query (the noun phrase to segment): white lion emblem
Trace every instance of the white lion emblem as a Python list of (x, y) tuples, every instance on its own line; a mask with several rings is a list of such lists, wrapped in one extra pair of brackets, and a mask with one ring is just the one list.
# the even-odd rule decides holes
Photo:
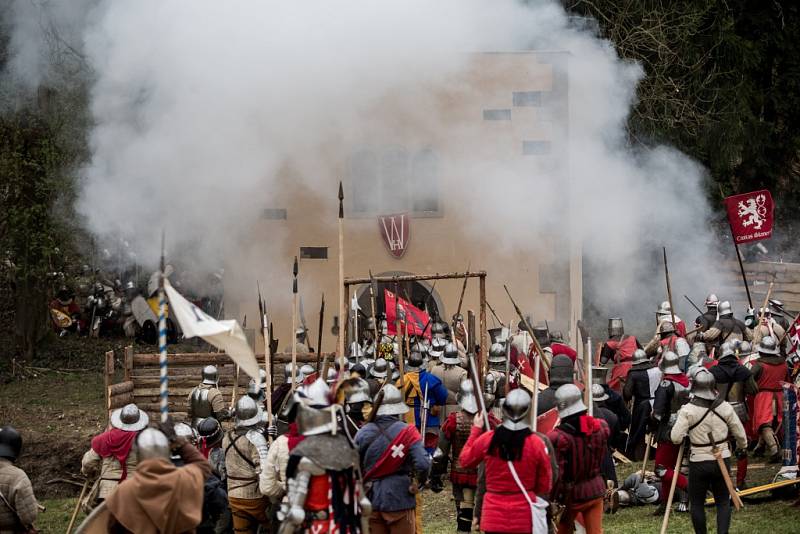
[(745, 227), (753, 226), (754, 230), (760, 230), (766, 220), (767, 209), (765, 205), (766, 201), (766, 196), (762, 193), (753, 198), (749, 198), (744, 201), (738, 201), (738, 215), (742, 220), (742, 225)]

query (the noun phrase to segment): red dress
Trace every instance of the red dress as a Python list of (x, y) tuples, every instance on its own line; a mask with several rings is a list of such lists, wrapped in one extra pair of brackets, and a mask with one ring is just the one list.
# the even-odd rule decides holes
[(763, 357), (753, 365), (755, 372), (757, 367), (761, 368), (756, 381), (759, 389), (754, 398), (752, 424), (752, 429), (757, 433), (762, 426), (771, 426), (773, 419), (773, 402), (774, 404), (778, 425), (782, 421), (783, 411), (783, 394), (782, 383), (788, 379), (788, 373), (786, 364), (782, 358), (777, 358), (778, 362), (766, 361)]
[[(469, 438), (460, 455), (459, 462), (464, 468), (476, 468), (481, 461), (485, 461), (485, 475), (486, 491), (483, 502), (480, 527), (482, 531), (497, 532), (531, 532), (532, 527), (530, 506), (515, 481), (506, 461), (496, 456), (487, 454), (494, 431), (483, 433), (482, 429), (473, 426)], [(551, 490), (552, 474), (551, 464), (543, 441), (532, 433), (525, 441), (521, 460), (513, 462), (516, 471), (531, 500), (535, 501), (538, 495), (547, 493)]]

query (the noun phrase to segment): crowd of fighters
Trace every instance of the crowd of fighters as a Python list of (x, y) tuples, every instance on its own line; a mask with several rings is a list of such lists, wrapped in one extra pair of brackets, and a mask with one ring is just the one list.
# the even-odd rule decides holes
[[(690, 511), (695, 532), (706, 533), (704, 501), (711, 491), (717, 507), (717, 533), (729, 532), (731, 500), (725, 477), (732, 461), (736, 462), (736, 487), (745, 488), (748, 455), (763, 455), (770, 463), (780, 460), (776, 431), (782, 420), (782, 382), (789, 380), (798, 354), (789, 354), (785, 313), (777, 300), (741, 321), (734, 318), (730, 304), (710, 294), (692, 332), (665, 302), (658, 309), (654, 336), (643, 343), (624, 332), (622, 319), (609, 319), (608, 339), (599, 350), (591, 386), (592, 416), (584, 398), (585, 378), (575, 350), (547, 329), (493, 330), (485, 377), (473, 381), (458, 316), (452, 326), (435, 320), (430, 339), (401, 340), (389, 335), (384, 320), (350, 348), (348, 359), (319, 371), (310, 365), (286, 366), (283, 383), (267, 393), (264, 379), (253, 382), (231, 410), (219, 391), (217, 369), (204, 367), (200, 384), (189, 394), (187, 422), (153, 426), (144, 412), (132, 404), (112, 413), (110, 429), (95, 437), (83, 458), (83, 473), (98, 480), (88, 500), (104, 509), (107, 532), (160, 533), (203, 532), (422, 533), (421, 492), (442, 492), (448, 477), (455, 505), (456, 532), (518, 533), (573, 532), (577, 519), (590, 534), (602, 532), (603, 515), (624, 506), (656, 504), (661, 515), (674, 477), (676, 511)], [(14, 464), (22, 445), (19, 433), (7, 426), (0, 433), (0, 531), (22, 531), (35, 522), (37, 507), (28, 478)], [(640, 461), (649, 454), (655, 463), (653, 471), (642, 469), (618, 483), (614, 456)], [(537, 357), (533, 335), (541, 347), (541, 386), (534, 400), (529, 378)], [(682, 443), (688, 445), (685, 466), (676, 465)], [(269, 393), (273, 414), (265, 413)]]

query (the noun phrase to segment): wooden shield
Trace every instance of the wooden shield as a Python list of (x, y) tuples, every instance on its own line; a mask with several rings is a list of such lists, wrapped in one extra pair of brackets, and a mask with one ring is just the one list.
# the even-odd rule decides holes
[(386, 215), (378, 217), (379, 228), (384, 242), (392, 256), (399, 259), (404, 255), (408, 245), (410, 234), (409, 218), (407, 213), (401, 214)]

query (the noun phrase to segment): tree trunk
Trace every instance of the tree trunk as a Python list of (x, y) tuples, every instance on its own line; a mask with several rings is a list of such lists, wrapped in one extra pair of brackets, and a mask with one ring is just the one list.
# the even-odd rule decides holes
[(36, 354), (36, 348), (45, 328), (47, 315), (46, 294), (38, 287), (34, 280), (28, 279), (20, 281), (16, 284), (14, 293), (15, 305), (15, 336), (18, 348), (26, 361), (30, 362)]

